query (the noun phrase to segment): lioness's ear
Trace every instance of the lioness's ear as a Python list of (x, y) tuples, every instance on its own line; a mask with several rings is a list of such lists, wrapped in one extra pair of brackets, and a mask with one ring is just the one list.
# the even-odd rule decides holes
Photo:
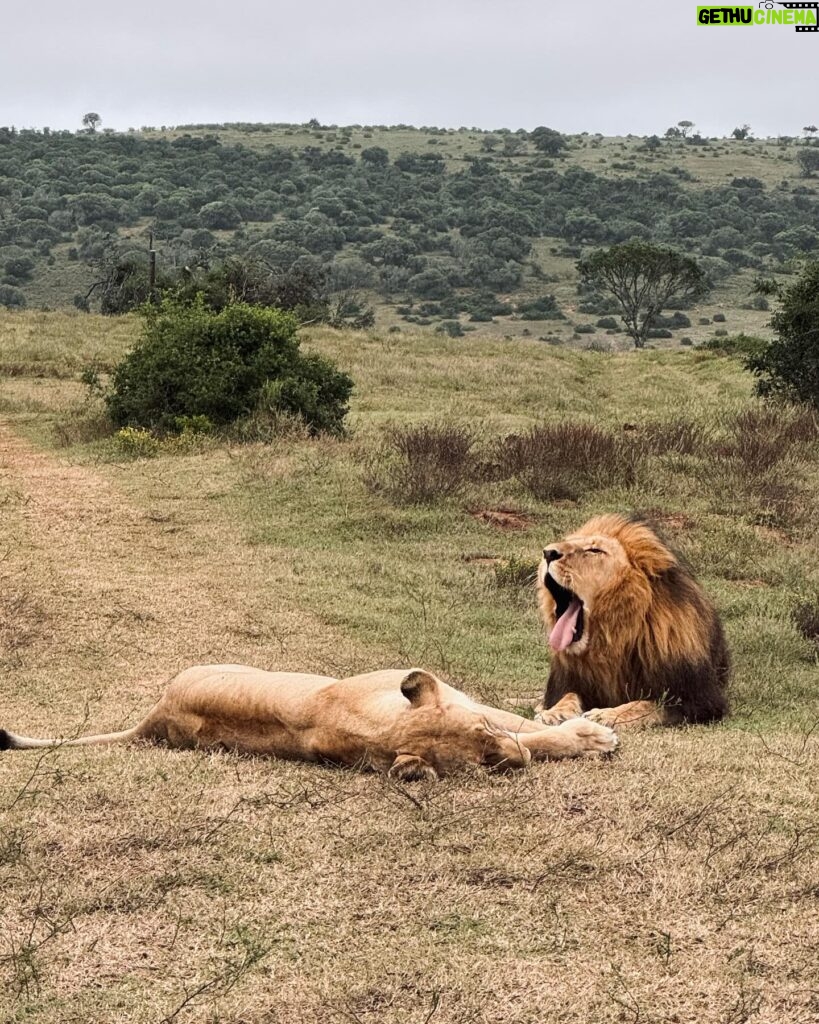
[(414, 707), (418, 707), (438, 703), (439, 695), (437, 679), (429, 673), (419, 669), (413, 669), (403, 680), (400, 688), (402, 693)]

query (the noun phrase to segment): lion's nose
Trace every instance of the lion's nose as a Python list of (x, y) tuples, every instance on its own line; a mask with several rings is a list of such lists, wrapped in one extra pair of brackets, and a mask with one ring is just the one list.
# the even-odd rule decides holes
[(562, 552), (555, 549), (544, 549), (543, 556), (547, 563), (547, 565), (554, 561), (559, 560), (562, 556)]

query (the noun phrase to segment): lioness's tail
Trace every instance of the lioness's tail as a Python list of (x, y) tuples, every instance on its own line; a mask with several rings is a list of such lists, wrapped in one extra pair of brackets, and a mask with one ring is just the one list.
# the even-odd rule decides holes
[(124, 742), (137, 738), (141, 733), (142, 723), (132, 728), (118, 732), (100, 734), (64, 739), (60, 738), (47, 739), (24, 737), (0, 728), (0, 751), (45, 748), (99, 744), (110, 744)]

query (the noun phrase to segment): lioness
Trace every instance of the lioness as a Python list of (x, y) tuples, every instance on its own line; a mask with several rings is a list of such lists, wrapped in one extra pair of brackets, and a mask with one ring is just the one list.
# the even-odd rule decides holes
[(374, 768), (405, 780), (435, 778), (467, 763), (503, 769), (521, 769), (533, 759), (553, 759), (614, 751), (618, 739), (610, 728), (581, 719), (550, 727), (480, 704), (423, 670), (384, 670), (344, 679), (293, 673), (275, 673), (238, 665), (204, 665), (186, 669), (170, 682), (163, 697), (139, 724), (124, 731), (63, 740), (33, 739), (0, 730), (0, 749), (20, 749), (124, 742), (139, 739), (185, 748), (225, 749), (289, 759)]

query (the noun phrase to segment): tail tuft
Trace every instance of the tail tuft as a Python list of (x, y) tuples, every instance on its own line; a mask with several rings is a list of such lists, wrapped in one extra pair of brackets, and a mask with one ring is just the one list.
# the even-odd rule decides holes
[(0, 729), (0, 751), (8, 750), (12, 748), (12, 743), (10, 735), (6, 730)]

